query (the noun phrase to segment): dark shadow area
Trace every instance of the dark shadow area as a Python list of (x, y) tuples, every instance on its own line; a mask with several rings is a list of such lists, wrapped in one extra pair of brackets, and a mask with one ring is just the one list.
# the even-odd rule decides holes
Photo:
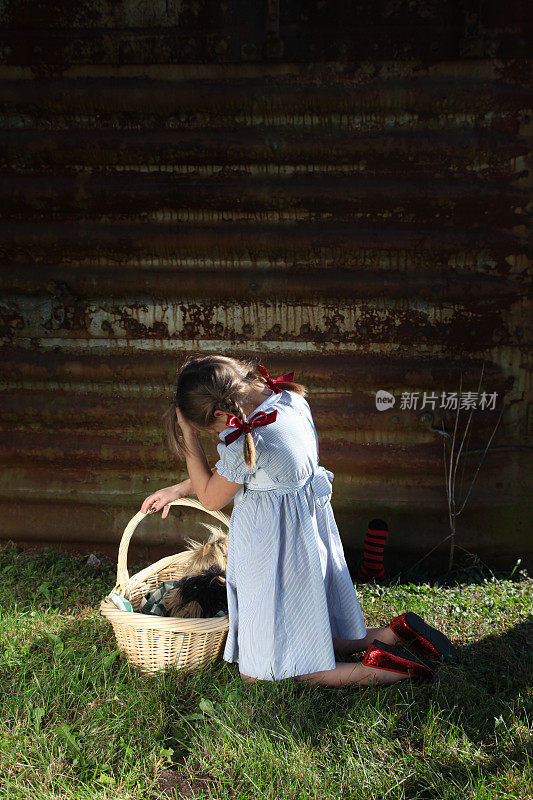
[[(479, 774), (485, 779), (491, 778), (511, 766), (516, 770), (521, 770), (531, 761), (531, 756), (522, 748), (512, 747), (504, 750), (478, 767)], [(427, 787), (420, 776), (408, 776), (403, 785), (406, 799), (413, 797), (419, 800), (441, 800), (441, 794), (439, 789), (435, 790)], [(443, 783), (453, 786), (467, 786), (472, 773), (472, 771), (459, 764), (439, 764), (439, 777)], [(494, 800), (498, 797), (494, 795)], [(524, 798), (528, 796), (524, 794)]]
[[(76, 553), (53, 546), (25, 548), (12, 543), (0, 544), (0, 571), (2, 571), (2, 554), (11, 551), (19, 556), (24, 554), (28, 557), (17, 589), (17, 602), (25, 602), (26, 595), (30, 601), (38, 592), (51, 603), (51, 607), (64, 608), (68, 606), (68, 586), (90, 580), (99, 593), (97, 597), (87, 595), (87, 602), (93, 604), (108, 594), (114, 588), (116, 577), (116, 559), (97, 550), (83, 554)], [(385, 550), (384, 562), (385, 578), (374, 582), (384, 587), (393, 585), (412, 584), (419, 585), (427, 583), (445, 588), (460, 585), (480, 584), (489, 579), (520, 581), (532, 573), (526, 568), (529, 562), (517, 557), (503, 561), (497, 566), (491, 567), (475, 554), (458, 548), (453, 569), (448, 574), (446, 570), (447, 558), (443, 552), (437, 552), (426, 558), (424, 553), (416, 554)], [(364, 582), (357, 578), (357, 569), (362, 560), (362, 550), (344, 548), (346, 562), (354, 584), (360, 585)], [(33, 558), (38, 560), (37, 568), (41, 574), (44, 566), (49, 565), (44, 588), (42, 580), (36, 587), (32, 579), (32, 569), (31, 562)], [(136, 574), (154, 561), (141, 559), (129, 565), (129, 576)], [(30, 580), (23, 580), (25, 574)]]
[[(494, 720), (505, 713), (519, 694), (530, 687), (533, 676), (533, 623), (522, 622), (500, 635), (491, 635), (467, 645), (456, 644), (460, 657), (459, 663), (454, 665), (439, 665), (432, 683), (425, 685), (405, 681), (388, 687), (365, 689), (344, 689), (340, 691), (365, 691), (370, 694), (378, 692), (390, 697), (393, 705), (395, 697), (417, 698), (417, 711), (410, 737), (413, 743), (417, 742), (417, 732), (424, 724), (430, 702), (449, 714), (449, 719), (460, 725), (470, 741), (480, 745), (486, 736), (494, 731)], [(332, 725), (339, 718), (334, 714), (326, 720)], [(318, 690), (330, 694), (336, 690), (328, 688)], [(304, 687), (303, 693), (309, 691), (309, 687)]]
[[(406, 553), (385, 548), (384, 557), (385, 578), (375, 582), (384, 586), (400, 584), (421, 584), (428, 583), (443, 587), (453, 587), (459, 584), (479, 584), (494, 577), (498, 580), (520, 580), (530, 574), (531, 560), (507, 555), (496, 562), (487, 563), (476, 554), (458, 547), (451, 572), (447, 571), (448, 553), (441, 549), (428, 556), (423, 552), (417, 553)], [(355, 584), (361, 584), (361, 580), (357, 578), (357, 571), (363, 557), (360, 550), (344, 548), (345, 558), (351, 577)]]
[[(75, 554), (51, 547), (37, 547), (29, 551), (17, 547), (0, 547), (0, 573), (6, 590), (1, 594), (0, 603), (9, 603), (11, 596), (21, 611), (46, 607), (67, 611), (86, 606), (94, 607), (114, 588), (116, 577), (116, 565), (104, 557), (99, 557), (93, 562), (86, 556)], [(75, 604), (71, 603), (74, 596)]]

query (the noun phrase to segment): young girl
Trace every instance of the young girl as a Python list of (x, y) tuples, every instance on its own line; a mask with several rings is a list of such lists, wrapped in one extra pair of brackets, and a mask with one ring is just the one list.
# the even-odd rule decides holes
[[(447, 638), (413, 613), (403, 614), (386, 627), (367, 629), (346, 563), (330, 500), (333, 474), (319, 464), (317, 435), (304, 386), (293, 381), (294, 373), (272, 379), (262, 365), (223, 356), (190, 357), (178, 372), (175, 396), (165, 415), (167, 444), (175, 455), (186, 460), (189, 479), (151, 494), (142, 504), (143, 514), (163, 510), (162, 517), (167, 517), (170, 502), (193, 493), (208, 510), (222, 509), (234, 497), (234, 505), (230, 521), (226, 579), (229, 615), (229, 630), (223, 658), (229, 662), (237, 662), (243, 681), (284, 679), (290, 677), (331, 686), (349, 684), (390, 684), (411, 677), (427, 681), (434, 674), (427, 658), (455, 660), (455, 650)], [(219, 459), (213, 468), (209, 467), (198, 435), (203, 432), (218, 434)], [(338, 663), (334, 653), (347, 655), (366, 650), (362, 663)], [(398, 643), (407, 642), (425, 658), (421, 659)]]

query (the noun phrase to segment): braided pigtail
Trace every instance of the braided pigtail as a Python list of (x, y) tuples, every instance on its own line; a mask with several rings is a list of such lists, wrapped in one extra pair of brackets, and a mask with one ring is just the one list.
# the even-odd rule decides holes
[[(247, 416), (242, 407), (234, 398), (227, 398), (218, 400), (216, 406), (222, 410), (226, 410), (244, 423), (248, 421)], [(244, 461), (249, 468), (254, 469), (256, 465), (255, 450), (255, 446), (251, 432), (244, 433), (243, 453)]]

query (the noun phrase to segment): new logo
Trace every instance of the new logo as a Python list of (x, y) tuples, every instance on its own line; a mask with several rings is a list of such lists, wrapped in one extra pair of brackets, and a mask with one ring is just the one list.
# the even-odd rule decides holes
[(381, 411), (383, 411), (393, 407), (395, 403), (395, 397), (390, 393), (384, 390), (377, 390), (375, 398), (376, 408)]

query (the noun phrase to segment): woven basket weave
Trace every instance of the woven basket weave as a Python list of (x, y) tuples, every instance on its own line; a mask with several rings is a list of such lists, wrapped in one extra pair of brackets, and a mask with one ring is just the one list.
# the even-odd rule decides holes
[[(222, 656), (229, 628), (229, 616), (188, 619), (137, 613), (144, 595), (165, 581), (182, 578), (191, 555), (189, 551), (166, 557), (130, 577), (127, 570), (127, 557), (130, 540), (139, 523), (149, 515), (139, 511), (130, 521), (125, 529), (120, 543), (117, 568), (117, 581), (113, 590), (131, 602), (134, 612), (119, 610), (107, 596), (100, 604), (101, 614), (108, 619), (113, 627), (119, 651), (123, 652), (130, 663), (136, 666), (144, 673), (153, 673), (171, 666), (189, 670), (211, 661), (219, 661)], [(197, 500), (184, 498), (170, 502), (170, 506), (182, 505), (202, 510), (229, 527), (229, 518), (221, 512), (208, 510)]]

